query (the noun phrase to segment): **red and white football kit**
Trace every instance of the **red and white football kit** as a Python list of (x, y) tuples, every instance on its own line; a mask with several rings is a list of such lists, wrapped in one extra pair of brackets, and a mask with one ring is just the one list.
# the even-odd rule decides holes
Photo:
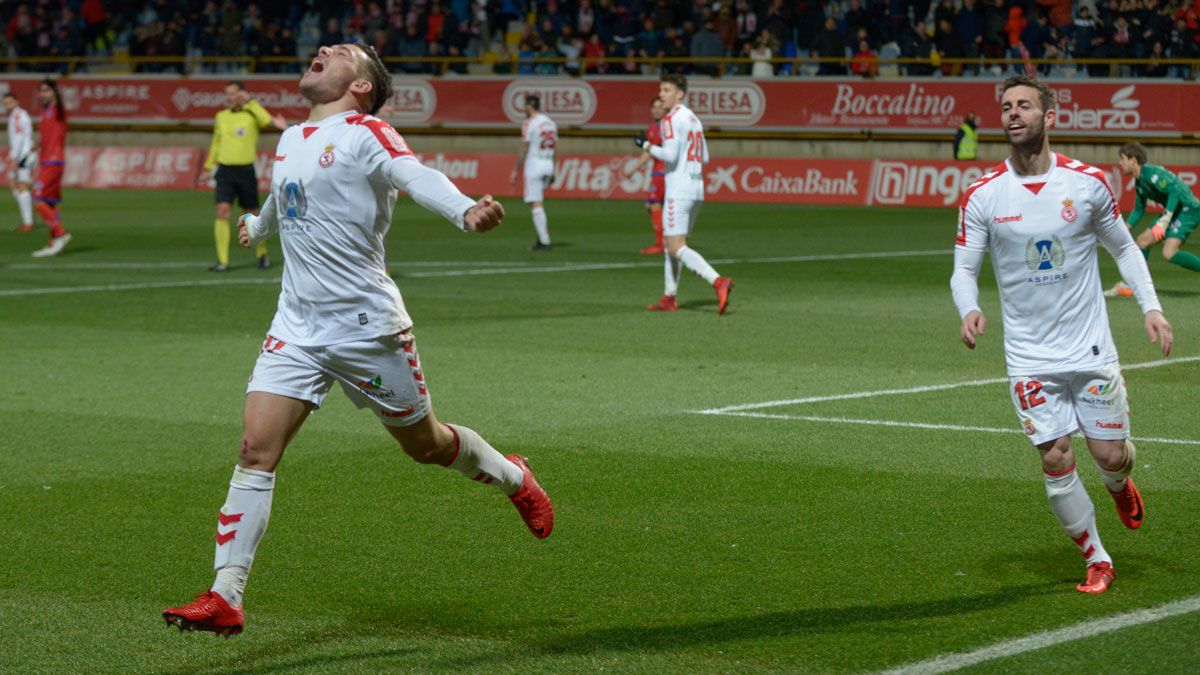
[(258, 220), (250, 219), (251, 245), (278, 231), (286, 260), (277, 310), (247, 390), (264, 391), (311, 402), (318, 407), (336, 379), (357, 407), (370, 407), (385, 424), (403, 426), (420, 420), (429, 410), (429, 397), (409, 329), (413, 326), (398, 289), (385, 267), (384, 238), (390, 226), (398, 188), (407, 191), (420, 205), (464, 228), (463, 215), (476, 202), (459, 191), (441, 172), (422, 166), (393, 127), (375, 117), (347, 112), (316, 122), (292, 126), (282, 134), (276, 152), (271, 189)]
[(544, 194), (553, 178), (558, 132), (556, 123), (547, 115), (538, 112), (525, 120), (522, 127), (522, 141), (528, 144), (523, 166), (524, 184), (524, 202), (529, 203), (544, 201)]
[(653, 157), (664, 162), (665, 180), (665, 197), (663, 223), (665, 236), (687, 235), (694, 225), (700, 206), (704, 199), (704, 166), (709, 157), (702, 124), (693, 112), (683, 104), (678, 104), (664, 116), (660, 123), (662, 134), (662, 145), (652, 145), (650, 151)]
[(1130, 283), (1144, 312), (1161, 309), (1144, 259), (1124, 223), (1102, 170), (1054, 153), (1048, 173), (1040, 176), (1017, 176), (1008, 161), (989, 172), (968, 188), (961, 203), (952, 285), (954, 300), (962, 317), (979, 308), (977, 278), (985, 250), (990, 252), (1000, 293), (1003, 320), (1005, 352), (1012, 399), (1024, 431), (1035, 445), (1081, 430), (1086, 436), (1098, 439), (1123, 439), (1129, 436), (1128, 407), (1102, 291), (1097, 260), (1097, 242), (1114, 257), (1124, 278)]

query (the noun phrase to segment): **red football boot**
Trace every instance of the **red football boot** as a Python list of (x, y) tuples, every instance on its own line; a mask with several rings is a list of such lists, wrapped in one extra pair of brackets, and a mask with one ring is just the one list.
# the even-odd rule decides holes
[(1118, 492), (1109, 491), (1114, 501), (1119, 517), (1124, 526), (1131, 530), (1137, 529), (1142, 525), (1144, 518), (1144, 502), (1131, 477), (1127, 477), (1124, 489)]
[(1085, 581), (1077, 585), (1077, 590), (1081, 592), (1092, 594), (1097, 594), (1104, 593), (1112, 583), (1115, 577), (1115, 571), (1110, 562), (1099, 562), (1089, 566), (1087, 572), (1087, 576)]
[(664, 295), (658, 302), (647, 306), (647, 309), (651, 311), (664, 311), (673, 312), (677, 310), (676, 297), (669, 295)]
[(732, 279), (725, 277), (719, 277), (713, 282), (713, 286), (716, 291), (718, 300), (718, 307), (717, 311), (718, 315), (723, 315), (727, 308), (730, 295), (734, 287)]
[(540, 539), (547, 538), (552, 532), (554, 521), (553, 507), (551, 501), (534, 476), (525, 458), (518, 454), (512, 454), (506, 458), (521, 468), (524, 474), (523, 484), (519, 491), (510, 498), (525, 523), (533, 535)]
[(196, 630), (213, 632), (227, 637), (241, 633), (244, 628), (244, 614), (242, 606), (233, 607), (218, 593), (211, 590), (196, 596), (197, 600), (187, 605), (164, 610), (162, 614), (168, 625), (175, 625), (181, 630)]

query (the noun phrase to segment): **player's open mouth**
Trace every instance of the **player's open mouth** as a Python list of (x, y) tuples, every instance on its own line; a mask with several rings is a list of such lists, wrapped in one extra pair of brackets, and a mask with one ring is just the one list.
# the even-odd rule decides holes
[(1014, 131), (1026, 129), (1025, 125), (1017, 123), (1008, 125), (1008, 131)]
[(314, 59), (310, 66), (310, 72), (319, 73), (323, 71), (324, 65), (322, 61), (318, 59)]

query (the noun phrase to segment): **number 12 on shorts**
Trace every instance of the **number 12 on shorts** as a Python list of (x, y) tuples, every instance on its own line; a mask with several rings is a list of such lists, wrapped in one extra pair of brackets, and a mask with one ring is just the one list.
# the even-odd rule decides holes
[(1047, 401), (1041, 394), (1043, 384), (1036, 380), (1028, 380), (1026, 381), (1016, 381), (1014, 389), (1022, 410), (1028, 410), (1045, 403)]

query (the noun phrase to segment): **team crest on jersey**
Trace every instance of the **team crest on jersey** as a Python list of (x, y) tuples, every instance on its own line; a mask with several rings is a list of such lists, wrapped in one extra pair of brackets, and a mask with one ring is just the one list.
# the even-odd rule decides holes
[(235, 133), (237, 136), (242, 137), (246, 135), (246, 129), (243, 127), (238, 127)]
[(1033, 422), (1030, 418), (1023, 418), (1023, 423), (1024, 431), (1026, 435), (1033, 436), (1038, 432)]
[(1063, 208), (1061, 212), (1062, 218), (1067, 222), (1074, 222), (1078, 216), (1078, 212), (1073, 204), (1073, 200), (1069, 199), (1063, 199)]
[(1058, 237), (1054, 235), (1051, 239), (1035, 241), (1032, 237), (1028, 240), (1025, 261), (1030, 271), (1044, 271), (1058, 269), (1062, 267), (1065, 261), (1065, 252)]
[(319, 165), (323, 168), (328, 168), (333, 165), (335, 161), (334, 150), (334, 145), (331, 144), (326, 146), (325, 150), (319, 159)]

